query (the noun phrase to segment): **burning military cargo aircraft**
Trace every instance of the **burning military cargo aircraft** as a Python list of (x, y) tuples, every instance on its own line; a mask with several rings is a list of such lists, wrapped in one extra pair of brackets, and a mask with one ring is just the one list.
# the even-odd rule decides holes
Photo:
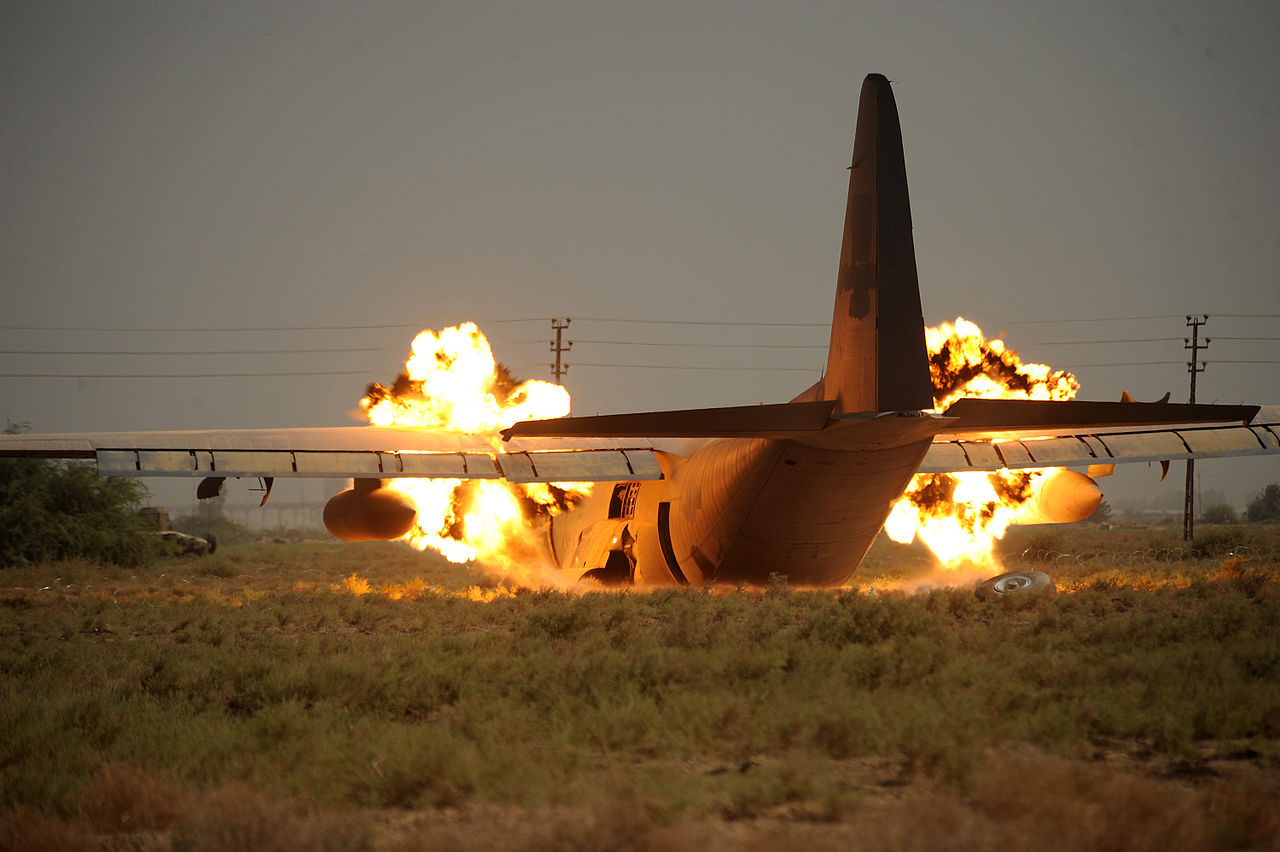
[[(194, 476), (209, 495), (228, 477), (352, 477), (354, 486), (331, 499), (324, 516), (331, 533), (348, 540), (395, 539), (408, 535), (454, 541), (470, 519), (461, 503), (525, 526), (563, 577), (615, 584), (764, 584), (779, 575), (798, 585), (839, 585), (850, 579), (898, 500), (918, 474), (990, 474), (1015, 491), (1026, 486), (1023, 470), (1073, 466), (1103, 469), (1116, 463), (1280, 453), (1280, 407), (961, 397), (936, 409), (917, 276), (903, 149), (896, 105), (887, 78), (870, 74), (862, 86), (826, 368), (820, 379), (785, 403), (568, 418), (566, 401), (540, 413), (523, 404), (533, 391), (506, 385), (496, 394), (517, 413), (504, 423), (482, 418), (449, 428), (448, 421), (387, 416), (366, 427), (2, 436), (0, 455), (95, 459), (102, 476)], [(1019, 497), (1025, 521), (1058, 523), (1080, 520), (1096, 508), (1101, 494), (1089, 476), (1064, 470)], [(407, 375), (403, 388), (373, 390), (364, 407), (401, 405), (416, 381)], [(498, 481), (520, 487), (504, 502), (484, 504), (484, 488)], [(423, 521), (428, 500), (445, 501), (444, 520)], [(407, 485), (445, 482), (435, 498)], [(538, 558), (525, 547), (516, 558)]]

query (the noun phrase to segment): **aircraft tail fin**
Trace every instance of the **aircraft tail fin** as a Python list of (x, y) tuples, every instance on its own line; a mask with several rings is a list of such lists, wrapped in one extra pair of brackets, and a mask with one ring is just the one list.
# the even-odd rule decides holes
[(827, 366), (822, 385), (822, 399), (835, 401), (838, 413), (928, 409), (934, 407), (915, 259), (910, 209), (900, 125), (896, 105), (888, 80), (879, 74), (867, 75), (861, 93)]

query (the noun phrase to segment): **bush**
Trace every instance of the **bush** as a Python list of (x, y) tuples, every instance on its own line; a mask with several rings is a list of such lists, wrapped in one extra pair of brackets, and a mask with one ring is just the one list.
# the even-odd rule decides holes
[(1243, 529), (1229, 531), (1213, 531), (1197, 536), (1191, 543), (1187, 553), (1194, 558), (1210, 558), (1231, 555), (1243, 550), (1256, 549), (1256, 542), (1250, 534)]
[(224, 516), (214, 507), (207, 512), (205, 506), (200, 506), (201, 510), (196, 514), (183, 515), (173, 518), (172, 523), (173, 529), (188, 535), (207, 538), (212, 534), (220, 544), (236, 544), (254, 541), (260, 534), (239, 523)]
[(100, 478), (92, 465), (81, 462), (58, 462), (36, 459), (0, 459), (0, 566), (76, 558), (104, 561), (130, 567), (150, 562), (159, 554), (160, 537), (147, 534), (147, 524), (136, 512), (149, 493), (141, 481), (120, 477)]
[(1202, 511), (1201, 520), (1206, 523), (1215, 524), (1233, 524), (1238, 522), (1238, 518), (1234, 510), (1230, 505), (1223, 503), (1218, 503), (1209, 506)]
[(1107, 524), (1113, 522), (1113, 512), (1109, 502), (1104, 499), (1095, 510), (1093, 514), (1086, 520), (1090, 523), (1101, 524)]
[(1263, 522), (1280, 520), (1280, 484), (1272, 483), (1265, 488), (1248, 506), (1246, 512), (1246, 519), (1251, 522)]
[(1022, 555), (1024, 561), (1033, 562), (1049, 562), (1055, 560), (1065, 547), (1064, 540), (1061, 533), (1051, 530), (1039, 530), (1030, 536), (1027, 542), (1027, 546)]

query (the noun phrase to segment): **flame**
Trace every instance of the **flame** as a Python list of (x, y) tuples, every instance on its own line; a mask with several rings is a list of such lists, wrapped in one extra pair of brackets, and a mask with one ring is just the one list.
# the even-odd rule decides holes
[(945, 568), (952, 569), (966, 563), (981, 567), (995, 562), (994, 543), (1003, 537), (1022, 504), (1033, 497), (1040, 484), (1058, 467), (1020, 471), (960, 472), (945, 474), (917, 474), (894, 507), (884, 525), (885, 532), (895, 541), (907, 544), (917, 537), (933, 551)]
[[(964, 564), (983, 566), (995, 563), (994, 544), (1003, 537), (1019, 506), (1034, 497), (1038, 488), (1058, 467), (1032, 470), (916, 475), (891, 511), (883, 529), (892, 540), (907, 544), (919, 537), (934, 553), (945, 568), (954, 569)], [(999, 339), (987, 340), (977, 325), (959, 316), (955, 321), (926, 329), (931, 378), (934, 388), (935, 409), (941, 411), (962, 397), (1059, 400), (1073, 399), (1080, 386), (1074, 375), (1042, 364), (1026, 364)]]
[[(424, 329), (414, 340), (404, 369), (391, 386), (371, 383), (359, 405), (373, 425), (465, 432), (485, 436), (496, 451), (504, 451), (499, 432), (517, 421), (567, 416), (570, 406), (569, 394), (561, 386), (538, 380), (518, 382), (503, 365), (496, 363), (487, 340), (476, 324), (468, 322), (436, 332)], [(540, 541), (543, 519), (567, 510), (589, 493), (590, 483), (513, 484), (502, 480), (477, 480), (396, 478), (384, 485), (412, 498), (418, 510), (416, 525), (405, 537), (415, 548), (433, 548), (454, 563), (475, 561), (521, 584), (538, 585), (562, 582), (545, 556)]]
[[(340, 582), (328, 584), (329, 590), (336, 593), (347, 593), (358, 598), (373, 594), (395, 601), (405, 600), (418, 601), (430, 598), (450, 598), (485, 603), (501, 598), (515, 597), (521, 593), (520, 587), (505, 585), (490, 587), (471, 586), (461, 589), (450, 589), (440, 585), (431, 583), (421, 577), (415, 577), (403, 583), (393, 582), (383, 583), (375, 589), (371, 581), (354, 573)], [(309, 593), (315, 590), (302, 584), (293, 590), (295, 594)]]
[[(473, 322), (435, 332), (423, 331), (415, 339), (404, 370), (390, 387), (371, 383), (360, 405), (372, 424), (465, 432), (487, 436), (495, 450), (501, 452), (500, 430), (520, 420), (566, 416), (570, 398), (561, 386), (541, 381), (517, 382), (505, 367), (495, 362), (487, 339)], [(418, 508), (418, 521), (405, 538), (418, 549), (433, 548), (453, 562), (475, 561), (523, 585), (566, 584), (546, 557), (541, 541), (544, 518), (567, 510), (589, 493), (589, 483), (513, 484), (500, 480), (392, 479), (387, 486), (411, 497)], [(916, 476), (891, 512), (884, 529), (894, 541), (909, 542), (919, 536), (949, 569), (964, 563), (985, 564), (994, 561), (994, 546), (1012, 521), (1018, 507), (1032, 496), (1052, 469)], [(1074, 376), (1041, 364), (1025, 364), (1000, 339), (987, 340), (976, 324), (961, 318), (926, 330), (936, 409), (942, 410), (961, 397), (1071, 400), (1080, 387)]]
[(1074, 398), (1080, 386), (1074, 375), (1064, 371), (1054, 371), (1047, 365), (1021, 362), (1015, 350), (1008, 349), (1001, 339), (986, 340), (979, 326), (959, 316), (954, 323), (945, 323), (925, 329), (936, 410), (944, 410), (961, 397), (1017, 399), (1066, 400)]
[(372, 424), (465, 432), (472, 434), (491, 433), (496, 446), (499, 431), (520, 420), (553, 418), (568, 415), (571, 399), (562, 386), (536, 380), (518, 383), (504, 366), (496, 363), (487, 340), (476, 324), (469, 322), (437, 332), (422, 330), (414, 340), (404, 370), (390, 388), (377, 383), (371, 384), (360, 404)]

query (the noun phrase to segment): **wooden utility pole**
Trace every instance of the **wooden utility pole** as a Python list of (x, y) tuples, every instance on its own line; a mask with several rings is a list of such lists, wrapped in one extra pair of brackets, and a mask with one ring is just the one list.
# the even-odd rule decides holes
[[(1211, 339), (1205, 338), (1202, 342), (1199, 338), (1199, 328), (1209, 320), (1209, 315), (1202, 315), (1198, 317), (1186, 316), (1186, 325), (1192, 329), (1192, 336), (1184, 340), (1184, 348), (1191, 351), (1191, 359), (1187, 364), (1190, 377), (1189, 403), (1196, 403), (1196, 394), (1197, 374), (1205, 369), (1205, 365), (1198, 360), (1199, 351), (1208, 347)], [(1184, 540), (1191, 540), (1194, 536), (1194, 460), (1189, 458), (1186, 464), (1186, 478), (1184, 498)]]
[(562, 337), (563, 331), (567, 329), (571, 321), (569, 318), (559, 319), (553, 318), (551, 321), (556, 340), (550, 346), (555, 355), (555, 361), (552, 365), (554, 380), (557, 385), (563, 385), (562, 378), (569, 368), (568, 363), (562, 363), (562, 354), (570, 350), (572, 346), (572, 341), (563, 342)]

